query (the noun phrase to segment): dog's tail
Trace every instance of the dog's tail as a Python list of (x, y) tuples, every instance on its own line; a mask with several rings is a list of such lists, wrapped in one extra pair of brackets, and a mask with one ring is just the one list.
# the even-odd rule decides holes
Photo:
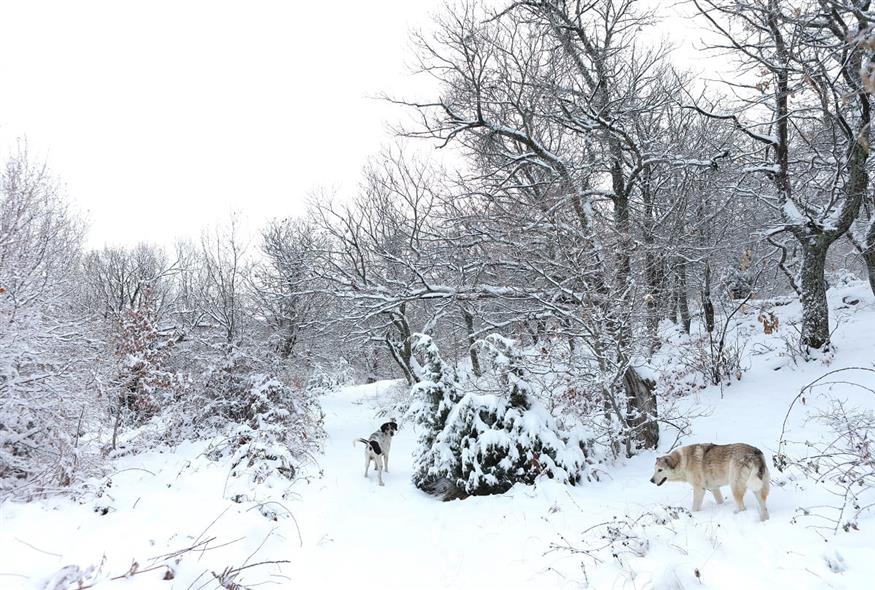
[(760, 480), (767, 481), (769, 478), (769, 476), (764, 455), (760, 449), (756, 449), (755, 456), (755, 465), (757, 468), (756, 475)]
[(376, 440), (369, 440), (361, 438), (353, 439), (353, 445), (359, 442), (366, 444), (374, 454), (379, 455), (383, 454), (382, 448)]

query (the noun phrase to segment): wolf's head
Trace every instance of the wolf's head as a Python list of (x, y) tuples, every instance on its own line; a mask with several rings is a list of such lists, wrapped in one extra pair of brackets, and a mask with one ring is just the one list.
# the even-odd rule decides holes
[(667, 481), (683, 479), (677, 471), (680, 461), (680, 457), (677, 451), (666, 455), (658, 457), (656, 461), (654, 475), (650, 478), (650, 482), (660, 486)]

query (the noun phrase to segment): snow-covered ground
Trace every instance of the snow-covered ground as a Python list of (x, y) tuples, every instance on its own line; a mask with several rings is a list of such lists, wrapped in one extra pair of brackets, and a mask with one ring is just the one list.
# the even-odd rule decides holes
[[(870, 588), (875, 578), (875, 518), (870, 516), (855, 530), (833, 534), (812, 527), (817, 518), (800, 516), (799, 508), (809, 509), (834, 501), (820, 484), (772, 471), (771, 520), (760, 524), (755, 509), (736, 515), (732, 501), (717, 506), (709, 495), (701, 512), (688, 515), (693, 493), (685, 483), (656, 487), (648, 482), (656, 452), (648, 452), (602, 471), (602, 480), (571, 488), (546, 481), (532, 487), (518, 486), (506, 494), (441, 503), (419, 491), (409, 481), (416, 434), (404, 423), (392, 446), (390, 469), (381, 488), (373, 475), (363, 478), (363, 449), (351, 440), (369, 434), (382, 421), (374, 412), (395, 384), (386, 382), (342, 389), (323, 398), (328, 436), (317, 474), (293, 484), (286, 500), (280, 487), (257, 488), (257, 502), (232, 503), (227, 466), (204, 458), (205, 443), (184, 443), (172, 453), (152, 452), (116, 460), (116, 472), (101, 485), (102, 494), (75, 501), (61, 496), (32, 504), (0, 504), (0, 588), (77, 588), (76, 582), (60, 583), (64, 576), (104, 589), (221, 588), (221, 577), (250, 587), (307, 588), (620, 588), (732, 588)], [(708, 388), (680, 401), (695, 417), (692, 434), (681, 442), (748, 442), (774, 454), (788, 405), (804, 385), (830, 371), (846, 367), (875, 367), (875, 305), (865, 285), (859, 283), (832, 291), (835, 353), (817, 360), (795, 363), (785, 352), (784, 339), (799, 311), (797, 303), (775, 308), (782, 322), (777, 334), (763, 335), (754, 306), (739, 316), (740, 334), (747, 334), (748, 371), (727, 389)], [(790, 416), (791, 439), (799, 440), (819, 436), (819, 428), (804, 417), (823, 402), (815, 390)], [(839, 383), (830, 392), (869, 409), (875, 408), (874, 395)], [(872, 374), (840, 374), (835, 380), (853, 380), (875, 386)], [(675, 438), (666, 431), (663, 452)], [(613, 548), (598, 550), (615, 538)]]

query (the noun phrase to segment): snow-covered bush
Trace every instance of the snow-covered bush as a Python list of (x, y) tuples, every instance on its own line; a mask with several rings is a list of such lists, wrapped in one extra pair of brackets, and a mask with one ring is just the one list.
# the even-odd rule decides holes
[(177, 340), (173, 334), (162, 334), (157, 327), (157, 316), (151, 287), (145, 283), (142, 287), (144, 293), (140, 306), (135, 309), (128, 309), (122, 312), (117, 322), (115, 342), (115, 353), (117, 360), (117, 374), (116, 378), (117, 404), (113, 410), (116, 414), (116, 425), (120, 423), (126, 413), (132, 423), (137, 424), (149, 419), (182, 394), (187, 384), (185, 377), (168, 366), (172, 350)]
[(209, 368), (196, 387), (197, 391), (189, 395), (183, 412), (176, 411), (176, 416), (185, 415), (185, 421), (177, 426), (190, 436), (199, 438), (223, 435), (223, 442), (215, 447), (210, 455), (214, 459), (231, 458), (231, 475), (253, 484), (265, 483), (276, 473), (286, 479), (294, 478), (300, 466), (312, 460), (324, 435), (318, 395), (325, 390), (316, 381), (297, 389), (269, 372), (270, 367), (258, 366), (258, 362), (239, 351), (231, 349), (224, 358), (222, 364)]
[(434, 446), (436, 438), (444, 428), (448, 415), (461, 396), (458, 389), (459, 385), (452, 369), (441, 357), (439, 349), (430, 336), (423, 334), (415, 334), (413, 350), (415, 355), (423, 357), (419, 382), (414, 385), (411, 391), (412, 401), (410, 411), (413, 421), (423, 429), (418, 442), (417, 459), (414, 465), (414, 483), (419, 487), (426, 487), (431, 479), (429, 472), (431, 468), (428, 455)]
[(754, 254), (752, 249), (748, 248), (743, 251), (738, 262), (737, 266), (730, 265), (725, 268), (722, 273), (721, 282), (731, 300), (742, 300), (754, 295), (758, 277), (757, 268), (761, 261), (754, 261)]
[(318, 415), (318, 404), (314, 392), (324, 390), (321, 384), (309, 384), (299, 391), (272, 374), (271, 367), (266, 366), (239, 350), (231, 349), (218, 365), (209, 367), (204, 373), (197, 387), (199, 392), (194, 399), (200, 407), (195, 416), (195, 425), (221, 430), (226, 423), (243, 424), (257, 430), (274, 424), (283, 426), (290, 440), (298, 438), (302, 440), (310, 439), (305, 418)]
[[(450, 499), (476, 495), (503, 493), (517, 483), (532, 484), (538, 477), (547, 477), (574, 484), (586, 476), (587, 466), (583, 440), (561, 430), (555, 420), (533, 394), (514, 342), (497, 335), (491, 335), (477, 344), (491, 364), (496, 393), (482, 393), (472, 390), (459, 397), (458, 388), (446, 378), (445, 364), (434, 361), (440, 358), (433, 343), (427, 345), (427, 366), (421, 383), (414, 387), (414, 394), (425, 398), (422, 406), (434, 409), (432, 422), (425, 422), (432, 430), (423, 435), (415, 469), (414, 483), (423, 490)], [(431, 406), (426, 406), (425, 400), (431, 400)]]
[[(563, 538), (561, 542), (551, 544), (550, 551), (567, 552), (581, 557), (580, 569), (585, 579), (584, 588), (597, 587), (600, 580), (590, 579), (590, 571), (595, 574), (606, 562), (612, 565), (604, 569), (615, 583), (637, 587), (639, 576), (638, 570), (653, 553), (663, 556), (678, 553), (678, 537), (684, 537), (687, 544), (692, 533), (698, 538), (702, 533), (690, 529), (688, 523), (692, 522), (692, 513), (687, 509), (676, 506), (661, 506), (636, 514), (625, 514), (595, 525), (583, 531), (580, 539), (573, 542)], [(674, 583), (666, 585), (645, 586), (657, 588), (687, 588), (677, 581), (677, 571), (671, 571)], [(695, 579), (699, 578), (699, 570), (691, 568), (685, 576)], [(669, 564), (666, 569), (673, 570)], [(643, 571), (650, 569), (644, 566)]]
[[(830, 389), (839, 384), (869, 394), (875, 394), (875, 389), (867, 384), (875, 375), (875, 369), (856, 367), (832, 370), (804, 387), (790, 405), (784, 422), (778, 450), (772, 460), (779, 472), (796, 472), (814, 481), (833, 495), (834, 501), (808, 508), (804, 507), (798, 509), (799, 514), (805, 517), (814, 516), (813, 526), (830, 529), (834, 532), (858, 530), (863, 519), (870, 516), (875, 508), (875, 413), (869, 408), (855, 406), (847, 400), (835, 397), (831, 392), (822, 394), (828, 404), (824, 408), (811, 412), (806, 422), (806, 437), (804, 441), (788, 440), (788, 425), (794, 406), (807, 404), (807, 397), (814, 396), (817, 389)], [(819, 437), (813, 434), (817, 430), (809, 428), (812, 425), (826, 427), (826, 434)], [(843, 374), (841, 380), (832, 380), (832, 375)]]
[(93, 420), (87, 366), (93, 351), (85, 333), (85, 317), (78, 316), (69, 296), (75, 290), (77, 266), (82, 237), (79, 223), (70, 212), (55, 183), (44, 166), (28, 162), (26, 150), (9, 159), (0, 175), (0, 496), (30, 497), (47, 489), (68, 486), (83, 474), (83, 462), (87, 463), (86, 454), (96, 458), (96, 453), (79, 435)]

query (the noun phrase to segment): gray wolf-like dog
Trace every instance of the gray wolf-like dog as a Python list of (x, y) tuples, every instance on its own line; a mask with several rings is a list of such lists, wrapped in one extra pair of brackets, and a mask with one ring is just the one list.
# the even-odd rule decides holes
[(681, 447), (668, 454), (657, 458), (654, 473), (650, 481), (658, 486), (668, 481), (685, 481), (693, 486), (693, 511), (700, 511), (706, 489), (710, 490), (718, 504), (724, 503), (720, 486), (729, 485), (737, 507), (737, 512), (745, 510), (744, 495), (749, 488), (753, 492), (759, 507), (760, 520), (765, 522), (769, 517), (766, 501), (769, 491), (770, 477), (762, 451), (748, 444), (737, 443), (724, 445), (710, 444), (697, 444)]
[(379, 486), (383, 486), (382, 473), (384, 471), (388, 472), (388, 461), (392, 438), (398, 430), (398, 426), (394, 418), (387, 422), (381, 425), (379, 429), (370, 435), (369, 439), (359, 438), (353, 441), (354, 445), (359, 442), (365, 444), (365, 469), (364, 476), (367, 477), (371, 461), (375, 463), (375, 469), (378, 475)]

